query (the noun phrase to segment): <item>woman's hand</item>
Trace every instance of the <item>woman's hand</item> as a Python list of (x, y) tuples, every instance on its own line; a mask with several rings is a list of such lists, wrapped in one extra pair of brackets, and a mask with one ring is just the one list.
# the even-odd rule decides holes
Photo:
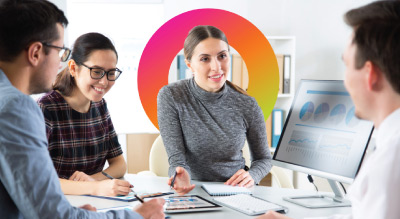
[(240, 169), (229, 179), (228, 179), (224, 184), (228, 185), (244, 187), (250, 187), (254, 185), (254, 181), (249, 172), (244, 170), (245, 169)]
[(115, 179), (109, 180), (111, 179), (106, 179), (108, 180), (97, 181), (95, 186), (94, 193), (93, 195), (102, 196), (111, 196), (124, 195), (128, 195), (131, 190), (130, 188), (130, 184), (128, 181)]
[(71, 176), (69, 179), (69, 180), (78, 181), (96, 181), (95, 179), (88, 175), (83, 172), (79, 171), (75, 171)]
[[(178, 194), (179, 195), (183, 195), (191, 191), (195, 186), (195, 185), (190, 183), (190, 177), (188, 173), (184, 168), (180, 167), (176, 167), (176, 172), (177, 174), (174, 183), (173, 188)], [(171, 185), (173, 178), (172, 176), (168, 181), (168, 185), (172, 186)]]

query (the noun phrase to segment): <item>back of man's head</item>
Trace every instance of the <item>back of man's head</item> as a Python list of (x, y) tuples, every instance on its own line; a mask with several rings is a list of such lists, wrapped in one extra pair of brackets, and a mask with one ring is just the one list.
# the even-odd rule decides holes
[(356, 45), (357, 49), (355, 60), (356, 66), (359, 69), (364, 66), (366, 61), (371, 61), (385, 76), (392, 86), (395, 91), (400, 94), (400, 63), (399, 59), (400, 55), (400, 1), (378, 1), (356, 9), (351, 10), (345, 14), (345, 22), (354, 29), (354, 34), (353, 43)]
[[(60, 38), (56, 25), (58, 23), (65, 27), (68, 25), (68, 21), (63, 12), (56, 7), (53, 3), (43, 0), (7, 0), (0, 2), (0, 61), (11, 62), (24, 50), (33, 42), (43, 42), (50, 43)], [(45, 53), (47, 54), (47, 48), (45, 48)]]

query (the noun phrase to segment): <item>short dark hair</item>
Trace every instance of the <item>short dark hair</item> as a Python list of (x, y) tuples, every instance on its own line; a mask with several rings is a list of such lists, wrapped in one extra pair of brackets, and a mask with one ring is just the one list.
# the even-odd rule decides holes
[[(105, 36), (99, 33), (91, 32), (93, 33), (88, 33), (84, 34), (77, 38), (75, 42), (72, 50), (71, 59), (75, 61), (75, 63), (79, 66), (86, 62), (91, 54), (95, 51), (100, 50), (109, 50), (113, 51), (116, 55), (118, 60), (118, 54), (111, 40)], [(56, 80), (53, 86), (53, 90), (57, 90), (65, 96), (70, 96), (73, 90), (76, 86), (76, 82), (72, 77), (69, 72), (68, 67), (56, 76)]]
[[(5, 0), (0, 5), (0, 61), (12, 61), (25, 49), (33, 42), (43, 42), (50, 43), (60, 38), (56, 24), (59, 23), (65, 27), (68, 25), (68, 21), (63, 12), (52, 3), (44, 0)], [(48, 48), (45, 48), (45, 53), (48, 54)]]
[(388, 80), (393, 88), (398, 93), (400, 93), (400, 63), (399, 59), (400, 55), (400, 1), (377, 1), (369, 4), (365, 6), (348, 11), (345, 15), (345, 22), (354, 29), (354, 35), (353, 42), (357, 47), (355, 58), (356, 68), (360, 69), (363, 67), (366, 61), (370, 61), (379, 68)]

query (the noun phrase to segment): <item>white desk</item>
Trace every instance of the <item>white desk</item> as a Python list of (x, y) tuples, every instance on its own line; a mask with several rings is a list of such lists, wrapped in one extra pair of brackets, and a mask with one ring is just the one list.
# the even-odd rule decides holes
[[(315, 192), (302, 190), (290, 189), (275, 188), (260, 186), (254, 186), (252, 189), (254, 195), (289, 208), (288, 216), (295, 218), (300, 218), (318, 216), (327, 216), (335, 214), (348, 214), (352, 211), (350, 207), (315, 209), (309, 209), (292, 204), (283, 200), (282, 197), (289, 196), (310, 195), (315, 194)], [(167, 178), (165, 177), (137, 176), (139, 175), (128, 174), (124, 178), (129, 181), (135, 186), (134, 190), (138, 192), (145, 192), (169, 191), (169, 187), (167, 184)], [(73, 206), (80, 206), (86, 204), (90, 204), (99, 209), (120, 206), (129, 205), (134, 206), (140, 203), (138, 201), (132, 202), (124, 202), (104, 199), (84, 196), (78, 196), (66, 195), (67, 198)], [(240, 218), (253, 218), (255, 217), (248, 216), (237, 211), (224, 207), (223, 210), (219, 211), (177, 214), (168, 214), (173, 218), (227, 218), (231, 219)], [(199, 195), (207, 199), (212, 200), (212, 197), (207, 194), (200, 186), (203, 183), (199, 182), (193, 181), (196, 185), (195, 189), (189, 193)]]

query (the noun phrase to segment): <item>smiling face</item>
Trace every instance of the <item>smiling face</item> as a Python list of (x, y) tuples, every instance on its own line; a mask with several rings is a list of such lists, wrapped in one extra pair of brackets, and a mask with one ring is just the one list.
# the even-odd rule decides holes
[(224, 85), (228, 75), (230, 64), (230, 59), (228, 45), (227, 43), (219, 39), (211, 38), (207, 38), (199, 43), (195, 48), (192, 56), (190, 61), (186, 60), (186, 63), (189, 68), (194, 74), (194, 79), (198, 86), (205, 90), (209, 92), (218, 92)]
[[(90, 75), (90, 69), (82, 65), (75, 68), (75, 71), (70, 67), (71, 74), (74, 78), (81, 97), (85, 98), (89, 101), (93, 101), (96, 102), (100, 101), (103, 97), (111, 88), (114, 85), (115, 81), (107, 81), (107, 75), (100, 79), (92, 79)], [(94, 50), (90, 55), (87, 60), (83, 64), (91, 68), (100, 68), (108, 71), (116, 68), (117, 61), (117, 57), (114, 51), (110, 50)]]

